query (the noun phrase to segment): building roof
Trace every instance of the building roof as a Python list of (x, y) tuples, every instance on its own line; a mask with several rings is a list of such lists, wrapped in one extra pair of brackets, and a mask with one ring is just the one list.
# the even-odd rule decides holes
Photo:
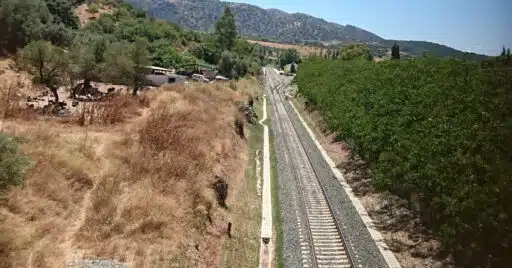
[(155, 70), (168, 71), (172, 71), (171, 69), (161, 68), (163, 67), (151, 66), (147, 66), (145, 67), (151, 69)]

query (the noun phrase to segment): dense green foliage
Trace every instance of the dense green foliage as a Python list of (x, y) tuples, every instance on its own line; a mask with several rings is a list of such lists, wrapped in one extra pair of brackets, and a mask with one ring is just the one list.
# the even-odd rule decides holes
[(348, 142), (354, 152), (370, 163), (372, 179), (377, 189), (392, 192), (407, 199), (414, 195), (419, 197), (421, 218), (432, 228), (445, 246), (463, 267), (485, 267), (489, 263), (494, 267), (507, 267), (512, 261), (510, 249), (512, 237), (512, 157), (512, 60), (504, 56), (484, 63), (432, 58), (427, 57), (407, 60), (373, 63), (365, 61), (334, 61), (321, 58), (310, 59), (301, 65), (297, 77), (300, 92), (321, 112), (331, 130), (335, 131)]
[(0, 192), (5, 190), (12, 185), (16, 186), (22, 184), (23, 180), (22, 172), (30, 163), (29, 159), (19, 154), (18, 149), (19, 144), (17, 140), (8, 136), (0, 131)]
[(237, 33), (235, 21), (235, 17), (230, 8), (226, 7), (223, 14), (216, 24), (216, 32), (218, 48), (221, 51), (232, 51), (235, 47), (237, 37)]
[[(215, 38), (216, 42), (216, 51), (211, 51), (212, 55), (207, 54), (206, 55), (210, 61), (218, 58), (214, 55), (221, 55), (218, 64), (219, 72), (223, 75), (229, 78), (233, 78), (237, 79), (244, 76), (249, 72), (254, 73), (259, 72), (261, 61), (256, 55), (255, 46), (250, 44), (246, 41), (238, 38), (234, 15), (229, 7), (226, 7), (223, 14), (216, 24)], [(204, 47), (202, 47), (201, 53), (204, 58)]]
[[(42, 0), (0, 0), (0, 38), (0, 49), (12, 52), (17, 48), (22, 47), (31, 41), (42, 39), (48, 40), (55, 44), (62, 45), (68, 45), (73, 38), (72, 31), (67, 25), (74, 26), (74, 17), (69, 14), (68, 4), (64, 2), (51, 1), (47, 3)], [(58, 3), (63, 4), (63, 6), (59, 8)]]
[[(50, 89), (58, 100), (56, 90), (66, 82), (80, 81), (82, 88), (90, 87), (90, 81), (105, 81), (132, 86), (134, 95), (143, 86), (144, 80), (145, 66), (152, 65), (168, 68), (184, 64), (204, 62), (217, 65), (224, 51), (231, 51), (234, 69), (227, 72), (229, 77), (238, 78), (250, 73), (257, 73), (262, 62), (254, 45), (237, 38), (234, 14), (228, 9), (217, 25), (217, 34), (205, 34), (193, 31), (185, 30), (174, 24), (148, 17), (146, 13), (136, 9), (120, 0), (96, 1), (88, 1), (89, 5), (98, 9), (107, 2), (115, 11), (109, 13), (104, 13), (81, 28), (74, 12), (74, 5), (84, 1), (50, 0), (26, 0), (22, 1), (0, 0), (0, 21), (7, 25), (0, 30), (0, 50), (12, 52), (27, 45), (20, 57), (20, 66), (35, 75), (36, 83), (43, 85)], [(80, 87), (72, 87), (75, 94)]]
[(300, 60), (300, 56), (297, 50), (295, 49), (287, 49), (280, 55), (279, 59), (279, 63), (282, 69), (285, 65), (286, 65), (294, 63), (299, 63), (301, 59)]
[(370, 49), (366, 45), (362, 44), (350, 44), (352, 45), (345, 46), (341, 48), (340, 52), (340, 56), (342, 60), (350, 60), (359, 59), (372, 60), (373, 57)]
[(61, 24), (72, 29), (78, 29), (79, 25), (78, 17), (74, 14), (73, 5), (67, 0), (46, 0), (46, 5), (49, 11), (53, 16), (53, 22), (56, 24)]

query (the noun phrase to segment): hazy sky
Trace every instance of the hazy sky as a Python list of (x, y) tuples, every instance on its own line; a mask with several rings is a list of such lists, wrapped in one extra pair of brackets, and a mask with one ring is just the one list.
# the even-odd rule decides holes
[(350, 24), (367, 30), (387, 39), (412, 40), (430, 41), (450, 46), (460, 50), (468, 50), (472, 52), (493, 55), (499, 54), (503, 45), (512, 48), (512, 0), (357, 0), (230, 0), (230, 2), (237, 2), (253, 4), (265, 8), (276, 8), (290, 13), (299, 12), (308, 14), (341, 24)]

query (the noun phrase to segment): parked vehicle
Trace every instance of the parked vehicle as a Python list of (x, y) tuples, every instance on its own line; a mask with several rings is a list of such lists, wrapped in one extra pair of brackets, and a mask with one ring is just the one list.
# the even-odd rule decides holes
[(204, 75), (198, 74), (193, 74), (192, 77), (192, 79), (196, 81), (208, 83), (210, 82)]

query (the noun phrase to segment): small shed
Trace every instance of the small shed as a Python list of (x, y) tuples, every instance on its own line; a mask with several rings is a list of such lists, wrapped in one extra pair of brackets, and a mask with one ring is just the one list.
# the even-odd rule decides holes
[(152, 86), (160, 86), (166, 84), (174, 84), (172, 83), (179, 84), (184, 84), (186, 76), (182, 76), (173, 74), (149, 74), (147, 75), (146, 76), (147, 84), (148, 84)]

